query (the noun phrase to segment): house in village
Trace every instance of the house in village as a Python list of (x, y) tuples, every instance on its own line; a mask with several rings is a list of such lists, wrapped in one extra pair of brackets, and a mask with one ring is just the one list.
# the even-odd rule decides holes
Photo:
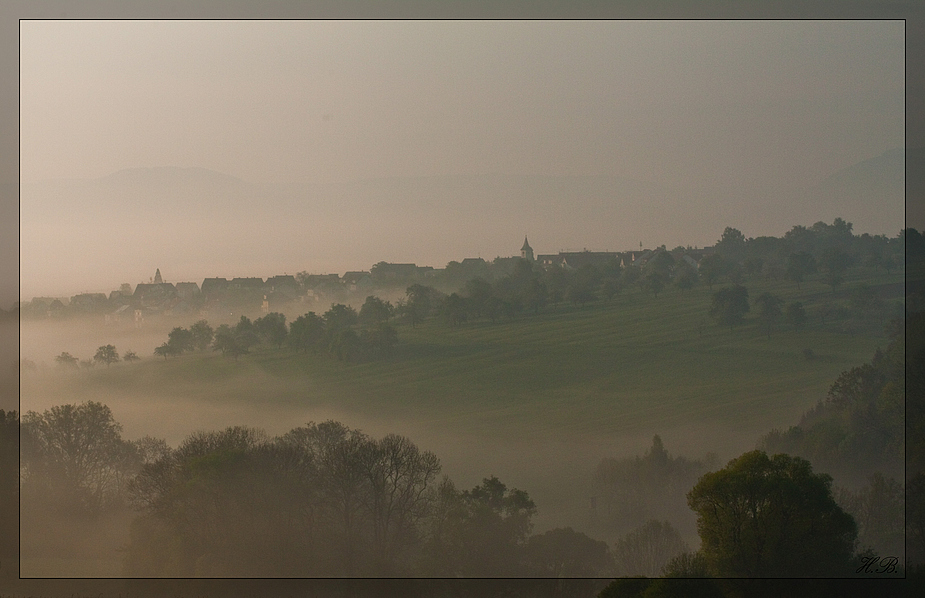
[(335, 295), (343, 290), (339, 274), (307, 274), (301, 273), (298, 278), (304, 290), (302, 297), (304, 301), (312, 302), (321, 300), (322, 297)]
[(201, 295), (201, 291), (199, 285), (194, 282), (180, 282), (176, 284), (176, 289), (178, 297), (182, 300), (190, 302), (194, 302), (198, 300)]
[(109, 302), (105, 293), (84, 293), (71, 297), (68, 307), (69, 311), (74, 314), (103, 314), (108, 310)]
[(34, 297), (28, 304), (21, 309), (20, 313), (24, 316), (35, 318), (59, 318), (64, 316), (67, 312), (67, 306), (59, 299), (51, 297)]
[(121, 323), (128, 320), (128, 318), (134, 313), (129, 304), (124, 304), (119, 307), (110, 313), (105, 314), (104, 319), (104, 323), (107, 325), (112, 325)]
[(597, 267), (601, 267), (613, 261), (626, 265), (628, 255), (617, 252), (597, 252), (585, 250), (580, 252), (560, 252), (557, 254), (542, 254), (537, 257), (538, 261), (544, 268), (555, 267), (560, 267), (569, 270), (576, 270), (588, 265)]
[(376, 285), (389, 286), (403, 286), (412, 284), (433, 276), (435, 272), (433, 267), (429, 266), (418, 266), (413, 263), (395, 263), (379, 262), (371, 267), (370, 274), (371, 279)]
[(299, 296), (299, 284), (293, 275), (277, 275), (267, 279), (264, 285), (266, 306), (267, 310), (280, 310), (287, 304), (297, 300)]
[(346, 272), (342, 279), (342, 283), (346, 289), (352, 292), (366, 292), (370, 290), (375, 286), (369, 272), (359, 271), (355, 271), (353, 272)]
[(205, 278), (201, 287), (201, 293), (207, 301), (221, 298), (228, 286), (228, 280), (224, 278)]
[(136, 286), (133, 294), (131, 303), (136, 309), (140, 309), (146, 312), (162, 312), (170, 308), (172, 304), (178, 297), (176, 287), (171, 283), (162, 283), (140, 283)]

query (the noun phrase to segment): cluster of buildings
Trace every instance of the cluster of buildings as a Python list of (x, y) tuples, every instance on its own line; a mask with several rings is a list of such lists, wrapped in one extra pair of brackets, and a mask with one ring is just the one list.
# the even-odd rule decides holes
[[(431, 284), (442, 279), (447, 285), (460, 284), (476, 276), (491, 277), (492, 267), (498, 267), (500, 271), (510, 270), (518, 258), (498, 258), (491, 263), (479, 258), (467, 258), (459, 262), (450, 262), (444, 270), (407, 263), (377, 263), (367, 271), (351, 271), (344, 274), (321, 274), (277, 275), (266, 279), (255, 277), (233, 278), (205, 278), (200, 285), (195, 282), (165, 283), (158, 268), (151, 282), (137, 284), (133, 289), (127, 283), (107, 295), (103, 293), (85, 293), (73, 296), (67, 302), (59, 298), (37, 297), (19, 309), (22, 316), (36, 318), (54, 318), (77, 315), (102, 315), (107, 324), (130, 322), (139, 324), (153, 314), (174, 315), (193, 314), (204, 317), (227, 312), (283, 311), (287, 305), (348, 300), (352, 297), (362, 299), (375, 289), (403, 289), (413, 283)], [(622, 268), (631, 265), (641, 266), (663, 249), (617, 252), (579, 251), (535, 255), (526, 237), (520, 253), (521, 258), (545, 268), (559, 267), (568, 270), (576, 270), (586, 266), (602, 266), (616, 261)], [(687, 248), (677, 259), (685, 259), (695, 267), (702, 257), (712, 252), (712, 248), (696, 249)]]
[[(644, 267), (647, 262), (661, 251), (667, 251), (664, 247), (652, 250), (648, 249), (636, 251), (616, 252), (605, 252), (584, 250), (579, 252), (571, 252), (561, 251), (556, 254), (541, 254), (534, 257), (534, 253), (526, 237), (521, 252), (521, 257), (531, 262), (536, 262), (545, 268), (560, 267), (569, 270), (576, 270), (589, 265), (599, 267), (615, 261), (623, 268), (631, 265), (640, 267)], [(696, 268), (703, 257), (714, 252), (712, 247), (697, 249), (688, 247), (680, 251), (671, 251), (678, 254), (674, 259), (681, 259)]]

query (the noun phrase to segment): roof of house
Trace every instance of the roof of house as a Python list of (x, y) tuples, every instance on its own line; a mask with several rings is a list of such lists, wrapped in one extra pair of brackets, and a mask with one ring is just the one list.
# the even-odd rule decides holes
[(266, 284), (272, 286), (287, 285), (294, 286), (298, 286), (298, 283), (293, 275), (277, 275), (267, 279)]
[(175, 286), (171, 283), (139, 283), (134, 290), (133, 297), (140, 297), (149, 293), (167, 293), (169, 294), (177, 292)]
[(229, 283), (230, 286), (235, 286), (241, 288), (247, 287), (252, 288), (263, 287), (264, 283), (264, 279), (257, 277), (237, 277), (232, 279)]
[(353, 272), (346, 272), (343, 277), (344, 283), (349, 284), (355, 284), (365, 276), (367, 277), (371, 274), (369, 272), (361, 271), (355, 271)]

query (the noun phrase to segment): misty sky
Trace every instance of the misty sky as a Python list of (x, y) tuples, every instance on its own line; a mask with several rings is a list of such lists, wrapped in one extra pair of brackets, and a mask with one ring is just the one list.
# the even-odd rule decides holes
[[(573, 177), (614, 176), (668, 187), (769, 189), (817, 185), (834, 172), (904, 145), (904, 25), (897, 21), (24, 21), (20, 24), (20, 172), (23, 185), (47, 179), (96, 179), (124, 169), (167, 166), (207, 168), (258, 185), (289, 189), (369, 179), (489, 174)], [(108, 263), (100, 248), (75, 239), (60, 272), (41, 251), (57, 243), (67, 247), (67, 232), (48, 224), (26, 200), (22, 201), (21, 295), (105, 291), (146, 280), (156, 266), (200, 283), (204, 276), (269, 276), (283, 272), (364, 270), (379, 260), (408, 261), (441, 267), (450, 259), (516, 254), (525, 232), (540, 253), (566, 247), (632, 249), (638, 237), (609, 222), (607, 230), (568, 224), (568, 211), (511, 222), (474, 241), (469, 226), (446, 227), (414, 244), (394, 245), (393, 240), (414, 229), (412, 218), (402, 220), (407, 228), (337, 253), (337, 238), (347, 238), (358, 209), (356, 203), (325, 220), (325, 252), (318, 249), (316, 262), (280, 252), (244, 266), (217, 241), (175, 267), (168, 257)], [(749, 205), (743, 222), (716, 222), (713, 226), (673, 223), (658, 244), (712, 244), (726, 224), (736, 224), (749, 236), (786, 232), (768, 213), (787, 214), (792, 205)], [(127, 223), (114, 217), (81, 222), (83, 237), (106, 237)], [(888, 225), (855, 220), (855, 231), (894, 236), (902, 226), (902, 204)], [(61, 274), (83, 259), (86, 273), (78, 285)], [(179, 219), (170, 230), (182, 237)], [(570, 231), (556, 238), (549, 230)]]

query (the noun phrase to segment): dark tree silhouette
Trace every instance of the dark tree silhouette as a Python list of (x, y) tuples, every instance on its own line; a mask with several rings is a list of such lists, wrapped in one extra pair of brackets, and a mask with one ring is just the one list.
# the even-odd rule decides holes
[(107, 367), (113, 363), (117, 363), (120, 359), (115, 347), (114, 345), (109, 344), (104, 346), (99, 347), (94, 356), (94, 361), (101, 363), (105, 363)]
[(697, 514), (703, 553), (714, 575), (733, 577), (810, 577), (845, 576), (850, 574), (857, 528), (854, 520), (839, 507), (832, 496), (831, 477), (825, 474), (814, 474), (808, 460), (781, 454), (770, 457), (762, 451), (752, 451), (730, 461), (724, 469), (704, 475), (688, 494), (689, 505)]
[(720, 325), (727, 325), (731, 327), (735, 326), (741, 323), (745, 315), (749, 311), (748, 294), (747, 289), (739, 284), (734, 286), (721, 289), (714, 294), (709, 312), (710, 317)]

